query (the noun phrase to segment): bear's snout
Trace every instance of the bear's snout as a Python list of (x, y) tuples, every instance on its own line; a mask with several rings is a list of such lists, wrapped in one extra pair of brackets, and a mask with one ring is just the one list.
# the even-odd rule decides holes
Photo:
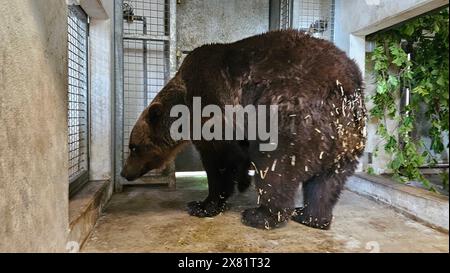
[(122, 177), (128, 180), (129, 182), (130, 180), (126, 172), (125, 173), (125, 169), (122, 169), (121, 174), (120, 172), (121, 177)]
[(130, 181), (130, 182), (135, 180), (139, 178), (139, 175), (135, 174), (132, 174), (134, 173), (128, 171), (127, 169), (127, 165), (125, 165), (122, 170), (120, 174), (120, 175), (128, 181)]

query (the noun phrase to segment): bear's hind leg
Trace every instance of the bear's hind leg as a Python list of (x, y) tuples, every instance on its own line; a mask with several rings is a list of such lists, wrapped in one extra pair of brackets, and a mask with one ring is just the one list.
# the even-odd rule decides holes
[(276, 159), (274, 160), (264, 160), (268, 165), (259, 163), (258, 167), (268, 166), (259, 170), (255, 178), (256, 189), (258, 194), (258, 203), (259, 207), (245, 210), (242, 214), (242, 221), (245, 225), (261, 229), (271, 229), (283, 226), (290, 218), (294, 210), (294, 198), (299, 184), (296, 179), (293, 179), (294, 174), (286, 170), (285, 164)]
[(296, 209), (292, 219), (293, 220), (304, 225), (314, 228), (328, 230), (331, 224), (333, 216), (332, 212), (334, 207), (338, 200), (347, 178), (351, 172), (337, 173), (333, 170), (312, 178), (303, 184), (304, 207)]

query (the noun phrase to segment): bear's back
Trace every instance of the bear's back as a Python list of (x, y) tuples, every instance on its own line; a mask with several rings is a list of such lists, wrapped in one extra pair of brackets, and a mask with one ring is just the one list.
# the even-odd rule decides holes
[[(237, 88), (250, 84), (256, 84), (269, 81), (273, 82), (289, 80), (297, 85), (316, 86), (322, 92), (333, 92), (337, 81), (341, 84), (345, 93), (349, 95), (362, 88), (363, 83), (361, 74), (356, 64), (332, 43), (322, 39), (318, 39), (299, 31), (293, 30), (280, 30), (254, 36), (229, 44), (211, 44), (202, 46), (196, 49), (187, 56), (181, 68), (184, 80), (198, 83), (208, 79), (208, 84), (222, 84), (224, 80), (229, 81), (225, 83), (228, 87)], [(313, 90), (309, 91), (314, 93), (307, 96), (315, 95), (322, 96), (328, 95)], [(218, 89), (224, 89), (223, 85)]]

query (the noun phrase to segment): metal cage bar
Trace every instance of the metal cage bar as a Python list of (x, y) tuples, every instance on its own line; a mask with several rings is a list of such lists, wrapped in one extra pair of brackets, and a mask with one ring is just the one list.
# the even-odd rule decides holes
[(288, 29), (292, 27), (292, 0), (280, 0), (280, 9), (279, 7), (280, 13), (280, 25), (279, 23), (280, 29)]
[(68, 118), (69, 176), (70, 192), (73, 192), (75, 188), (79, 188), (88, 178), (88, 138), (89, 134), (88, 101), (88, 17), (79, 6), (69, 6), (68, 21)]

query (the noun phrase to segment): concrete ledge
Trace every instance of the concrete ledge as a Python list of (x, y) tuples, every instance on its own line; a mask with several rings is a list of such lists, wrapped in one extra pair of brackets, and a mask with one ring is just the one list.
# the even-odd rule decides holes
[(88, 183), (85, 187), (70, 200), (69, 205), (69, 234), (68, 243), (70, 248), (79, 248), (74, 251), (79, 250), (89, 235), (96, 223), (104, 206), (105, 206), (112, 193), (112, 183), (109, 181), (93, 181)]
[(98, 0), (79, 0), (80, 4), (83, 9), (91, 18), (96, 19), (105, 20), (109, 18), (109, 17), (103, 6), (103, 5), (102, 1)]
[(401, 184), (384, 177), (358, 173), (348, 179), (346, 186), (347, 189), (358, 194), (368, 197), (391, 206), (398, 211), (427, 225), (448, 233), (449, 229), (449, 201), (448, 197), (421, 189)]

